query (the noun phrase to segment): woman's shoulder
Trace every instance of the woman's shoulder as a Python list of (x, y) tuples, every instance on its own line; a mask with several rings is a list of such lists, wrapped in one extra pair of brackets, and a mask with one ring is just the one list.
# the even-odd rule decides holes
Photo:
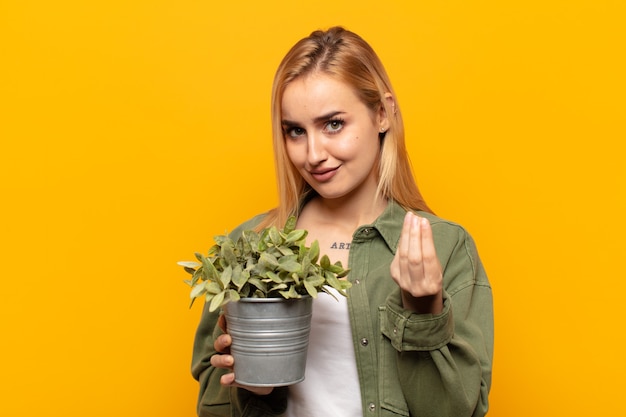
[[(451, 258), (468, 260), (471, 264), (476, 273), (478, 269), (482, 270), (480, 259), (474, 239), (464, 226), (457, 223), (426, 212), (417, 212), (418, 215), (427, 218), (431, 224), (433, 234), (433, 238), (438, 255), (444, 260), (450, 260)], [(447, 265), (448, 261), (441, 262)]]
[(248, 219), (240, 224), (229, 233), (229, 236), (235, 241), (245, 230), (251, 230), (256, 228), (268, 214), (268, 212), (264, 212), (258, 214), (253, 217)]
[(473, 242), (470, 234), (465, 227), (458, 223), (438, 216), (434, 214), (422, 211), (417, 211), (416, 214), (427, 219), (430, 223), (433, 232), (433, 236), (436, 241), (439, 240), (447, 241), (452, 244), (456, 242), (463, 241)]

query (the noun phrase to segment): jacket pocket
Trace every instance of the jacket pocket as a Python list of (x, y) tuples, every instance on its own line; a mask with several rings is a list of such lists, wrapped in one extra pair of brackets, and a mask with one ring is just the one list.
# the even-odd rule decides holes
[(397, 371), (397, 357), (398, 353), (392, 345), (389, 339), (383, 334), (382, 329), (387, 320), (386, 306), (379, 306), (379, 322), (381, 326), (380, 333), (380, 339), (378, 354), (379, 390), (380, 394), (381, 416), (408, 416), (410, 415), (407, 403), (404, 397)]
[(202, 392), (198, 407), (198, 417), (231, 417), (231, 407), (230, 388), (221, 386), (219, 382), (219, 372), (225, 373), (225, 371), (212, 368), (205, 372), (211, 372), (211, 370), (217, 374), (213, 375), (211, 379), (207, 374), (203, 376), (202, 380), (207, 384), (202, 387), (201, 392)]
[(202, 404), (199, 410), (198, 416), (203, 417), (229, 417), (231, 414), (231, 410), (230, 403), (222, 404), (217, 404), (213, 403), (211, 404)]

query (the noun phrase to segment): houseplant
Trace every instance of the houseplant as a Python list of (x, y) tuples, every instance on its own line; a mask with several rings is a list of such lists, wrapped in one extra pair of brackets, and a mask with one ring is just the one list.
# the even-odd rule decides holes
[[(203, 296), (211, 313), (221, 307), (225, 310), (228, 330), (232, 337), (231, 352), (235, 359), (235, 374), (237, 382), (248, 385), (263, 386), (289, 385), (303, 380), (313, 298), (321, 292), (332, 295), (331, 288), (344, 297), (350, 285), (350, 281), (339, 279), (348, 275), (349, 269), (344, 269), (340, 262), (332, 263), (326, 255), (321, 256), (318, 242), (314, 241), (309, 248), (305, 245), (307, 230), (295, 229), (296, 219), (292, 215), (281, 231), (273, 225), (260, 231), (245, 230), (236, 241), (225, 235), (215, 236), (215, 242), (206, 255), (196, 253), (196, 262), (178, 262), (192, 277), (184, 282), (191, 286), (191, 301)], [(287, 359), (293, 359), (296, 363), (291, 365)]]

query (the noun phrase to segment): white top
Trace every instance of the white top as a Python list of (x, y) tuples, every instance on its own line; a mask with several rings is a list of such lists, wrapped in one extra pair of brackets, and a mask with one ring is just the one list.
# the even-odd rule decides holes
[(287, 410), (283, 417), (326, 417), (330, 416), (359, 417), (363, 416), (359, 382), (346, 298), (333, 291), (339, 301), (322, 292), (313, 302), (313, 311), (304, 382), (289, 386), (289, 397)]

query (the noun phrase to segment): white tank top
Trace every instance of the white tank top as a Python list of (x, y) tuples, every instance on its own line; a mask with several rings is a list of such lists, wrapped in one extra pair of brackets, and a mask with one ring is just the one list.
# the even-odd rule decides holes
[(314, 300), (311, 330), (304, 381), (289, 387), (288, 407), (282, 417), (326, 417), (330, 416), (353, 417), (362, 417), (361, 396), (346, 299), (335, 292), (338, 301), (323, 292)]

